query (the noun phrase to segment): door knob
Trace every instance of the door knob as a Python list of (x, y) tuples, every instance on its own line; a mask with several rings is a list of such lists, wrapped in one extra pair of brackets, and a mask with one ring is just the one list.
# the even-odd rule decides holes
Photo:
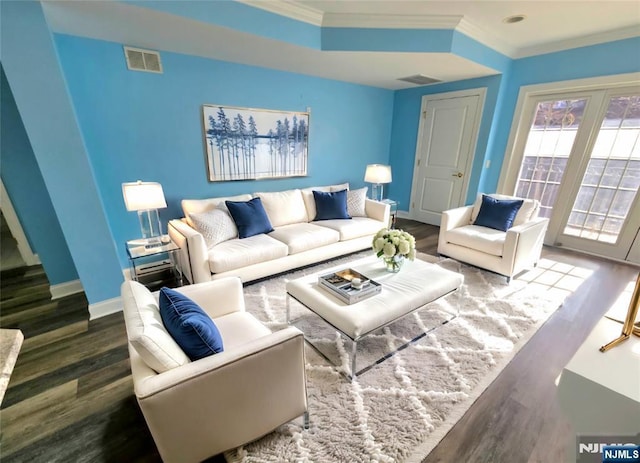
[(464, 174), (461, 172), (456, 173), (452, 174), (453, 178), (454, 177), (462, 178)]

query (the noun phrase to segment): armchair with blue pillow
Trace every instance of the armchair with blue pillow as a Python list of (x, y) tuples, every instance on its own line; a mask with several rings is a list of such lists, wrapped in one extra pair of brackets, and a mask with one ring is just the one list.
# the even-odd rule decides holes
[(308, 424), (303, 333), (292, 326), (273, 332), (245, 310), (241, 280), (235, 276), (187, 286), (172, 290), (164, 288), (155, 295), (137, 281), (125, 281), (121, 289), (134, 392), (163, 462), (198, 462), (261, 437), (283, 424), (304, 415), (304, 427)]
[(505, 276), (508, 282), (521, 272), (536, 265), (540, 257), (543, 243), (549, 220), (538, 216), (540, 207), (540, 201), (496, 194), (488, 195), (480, 194), (473, 205), (451, 209), (442, 213), (437, 253)]

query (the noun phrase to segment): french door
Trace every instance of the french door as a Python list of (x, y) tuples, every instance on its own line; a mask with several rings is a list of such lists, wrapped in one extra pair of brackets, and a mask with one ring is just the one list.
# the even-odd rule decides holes
[(626, 87), (559, 94), (537, 95), (524, 106), (530, 117), (529, 131), (520, 144), (522, 159), (514, 190), (516, 195), (541, 200), (541, 215), (550, 219), (549, 229), (545, 242), (618, 259), (628, 259), (640, 225), (640, 202), (637, 194), (640, 183), (640, 87)]

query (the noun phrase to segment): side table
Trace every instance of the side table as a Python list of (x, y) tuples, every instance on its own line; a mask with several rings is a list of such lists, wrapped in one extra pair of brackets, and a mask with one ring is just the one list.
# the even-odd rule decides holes
[(385, 199), (381, 200), (382, 203), (390, 205), (390, 217), (389, 228), (393, 229), (395, 228), (398, 206), (399, 206), (399, 202), (391, 199), (386, 198), (388, 199)]
[(158, 277), (166, 270), (171, 270), (179, 287), (183, 284), (182, 272), (179, 263), (179, 252), (180, 248), (172, 241), (165, 243), (152, 243), (147, 239), (138, 239), (125, 242), (131, 270), (131, 278), (144, 284), (147, 284), (154, 281), (154, 277)]

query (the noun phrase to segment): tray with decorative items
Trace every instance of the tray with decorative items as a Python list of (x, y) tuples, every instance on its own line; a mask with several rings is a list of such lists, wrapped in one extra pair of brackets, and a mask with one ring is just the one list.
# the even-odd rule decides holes
[(321, 275), (318, 278), (319, 286), (326, 290), (339, 299), (348, 304), (352, 304), (356, 303), (380, 293), (382, 288), (381, 284), (371, 279), (352, 269), (346, 269), (337, 271), (332, 273)]

